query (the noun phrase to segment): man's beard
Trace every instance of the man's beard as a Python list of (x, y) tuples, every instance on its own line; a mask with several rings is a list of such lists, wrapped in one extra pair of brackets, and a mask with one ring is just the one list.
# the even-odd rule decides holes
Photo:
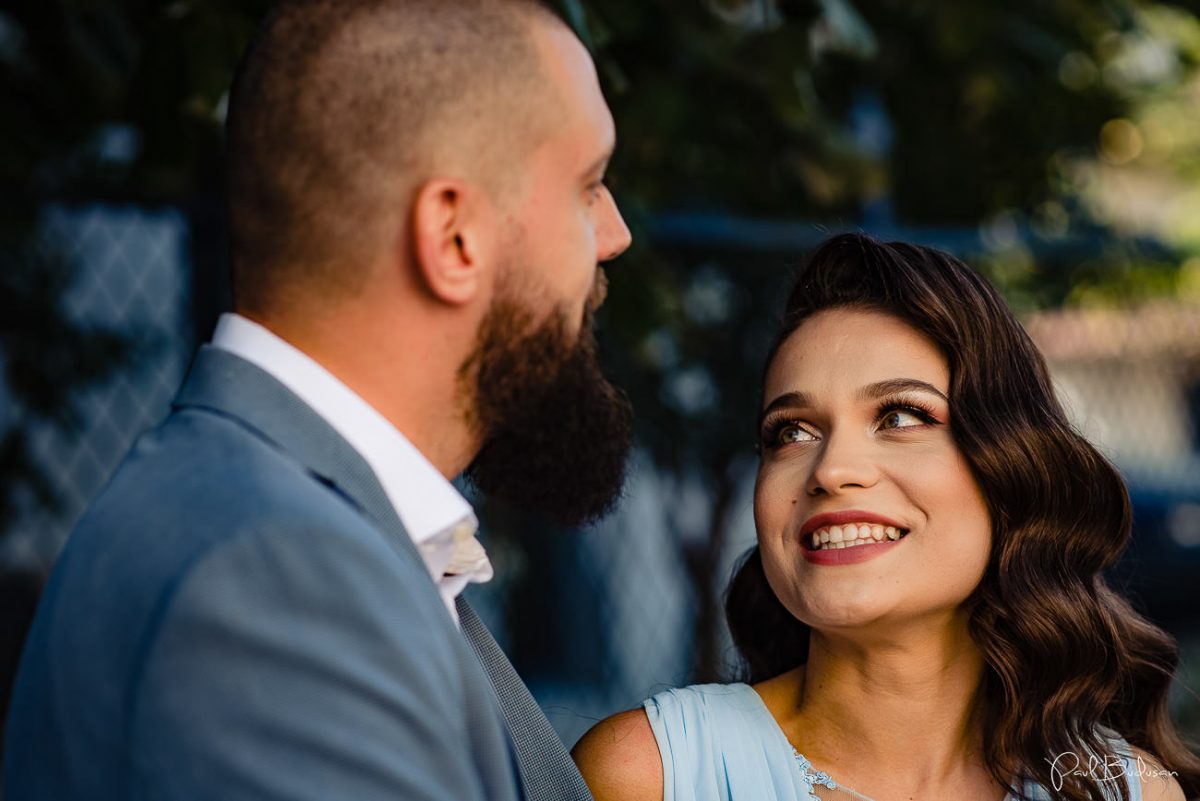
[(541, 324), (532, 325), (533, 316), (512, 299), (499, 298), (481, 323), (478, 348), (463, 367), (462, 378), (473, 381), (473, 422), (484, 444), (465, 475), (481, 492), (538, 512), (560, 525), (577, 526), (593, 523), (612, 510), (622, 491), (632, 431), (632, 409), (628, 399), (605, 378), (597, 361), (591, 304), (576, 338), (571, 336), (564, 313), (556, 312)]

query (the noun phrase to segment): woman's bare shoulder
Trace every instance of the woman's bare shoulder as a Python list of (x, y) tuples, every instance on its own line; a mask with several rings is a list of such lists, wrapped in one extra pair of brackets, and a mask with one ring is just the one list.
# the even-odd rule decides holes
[(1186, 801), (1182, 788), (1169, 770), (1162, 765), (1160, 760), (1142, 749), (1130, 746), (1138, 765), (1138, 772), (1142, 787), (1142, 795), (1143, 801)]
[(596, 801), (660, 801), (663, 797), (663, 770), (658, 746), (645, 711), (640, 708), (616, 714), (597, 723), (579, 741), (572, 750), (572, 755)]

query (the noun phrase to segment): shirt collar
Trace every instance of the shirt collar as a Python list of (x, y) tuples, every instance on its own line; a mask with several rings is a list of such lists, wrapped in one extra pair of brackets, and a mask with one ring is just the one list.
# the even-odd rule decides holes
[(451, 530), (475, 532), (479, 525), (469, 503), (402, 433), (369, 404), (316, 361), (266, 328), (240, 315), (227, 313), (221, 315), (212, 340), (213, 345), (249, 361), (273, 376), (318, 413), (353, 447), (360, 453), (376, 475), (410, 537), (418, 547), (430, 540)]

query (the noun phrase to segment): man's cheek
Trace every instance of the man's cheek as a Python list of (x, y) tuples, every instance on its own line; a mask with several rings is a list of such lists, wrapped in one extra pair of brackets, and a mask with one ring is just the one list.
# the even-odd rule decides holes
[(601, 268), (597, 268), (588, 300), (588, 309), (594, 313), (603, 303), (607, 295), (608, 280), (605, 271)]

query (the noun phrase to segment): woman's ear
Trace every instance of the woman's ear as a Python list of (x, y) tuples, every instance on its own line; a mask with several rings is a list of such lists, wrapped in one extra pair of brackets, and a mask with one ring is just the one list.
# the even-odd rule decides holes
[(481, 291), (488, 266), (483, 256), (486, 251), (485, 241), (490, 232), (487, 223), (489, 206), (481, 193), (460, 180), (439, 178), (429, 181), (419, 189), (414, 200), (412, 215), (413, 252), (417, 274), (432, 296), (448, 304), (459, 305), (468, 303)]

